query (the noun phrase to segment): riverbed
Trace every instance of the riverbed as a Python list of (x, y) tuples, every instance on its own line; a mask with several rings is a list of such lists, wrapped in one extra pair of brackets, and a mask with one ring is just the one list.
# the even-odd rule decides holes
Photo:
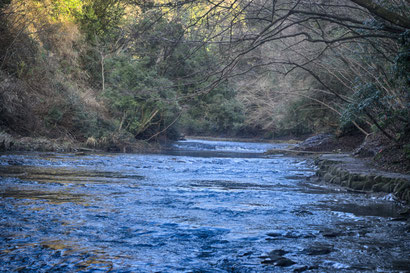
[(41, 153), (0, 154), (0, 272), (270, 272), (410, 272), (410, 222), (399, 215), (403, 208), (391, 195), (352, 193), (343, 188), (327, 184), (315, 178), (315, 167), (309, 158), (278, 155), (267, 156), (263, 154), (267, 149), (286, 149), (287, 144), (194, 140), (185, 140), (168, 145), (160, 154), (107, 154)]

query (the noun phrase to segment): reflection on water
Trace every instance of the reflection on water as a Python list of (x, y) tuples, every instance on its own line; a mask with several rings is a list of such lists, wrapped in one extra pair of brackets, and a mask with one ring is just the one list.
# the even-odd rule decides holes
[(142, 176), (134, 174), (126, 174), (120, 173), (99, 171), (87, 170), (81, 170), (62, 168), (44, 168), (20, 166), (0, 166), (0, 172), (3, 177), (17, 177), (23, 180), (29, 180), (46, 183), (66, 183), (70, 184), (77, 183), (106, 183), (113, 179), (143, 179)]
[(32, 153), (0, 156), (0, 272), (7, 272), (179, 272), (409, 272), (410, 222), (399, 215), (400, 206), (377, 195), (350, 194), (341, 188), (329, 186), (309, 178), (315, 173), (308, 160), (278, 155), (269, 158), (262, 156), (264, 151), (284, 144), (224, 142), (195, 140), (178, 142), (161, 154), (148, 155), (126, 154), (100, 154), (80, 156), (74, 154)]
[[(10, 187), (6, 189), (1, 193), (0, 192), (0, 197), (5, 198), (9, 197), (22, 199), (43, 200), (51, 204), (58, 204), (70, 202), (75, 203), (83, 203), (85, 194), (74, 194), (67, 192), (58, 191), (56, 192), (46, 191), (28, 190)], [(34, 208), (36, 209), (31, 208), (31, 210), (41, 210), (41, 208)]]

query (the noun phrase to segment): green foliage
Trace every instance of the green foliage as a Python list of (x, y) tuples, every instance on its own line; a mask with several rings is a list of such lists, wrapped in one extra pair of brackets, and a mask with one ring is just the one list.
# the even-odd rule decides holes
[(69, 21), (75, 20), (73, 19), (82, 15), (82, 11), (83, 3), (85, 1), (79, 0), (60, 0), (58, 1), (52, 1), (49, 3), (45, 3), (45, 5), (50, 5), (50, 6), (46, 8), (49, 8), (49, 14), (54, 20), (58, 21), (62, 20)]
[[(244, 120), (244, 109), (235, 98), (236, 94), (227, 83), (222, 84), (208, 93), (198, 96), (199, 91), (216, 79), (212, 78), (206, 79), (201, 71), (207, 72), (213, 70), (220, 61), (217, 52), (204, 47), (197, 47), (184, 41), (185, 37), (181, 23), (167, 20), (155, 12), (145, 12), (135, 25), (130, 26), (134, 33), (135, 39), (125, 55), (129, 56), (122, 61), (118, 60), (112, 67), (106, 70), (113, 70), (110, 74), (112, 84), (123, 90), (122, 95), (123, 99), (112, 99), (118, 103), (117, 107), (120, 111), (130, 113), (135, 117), (135, 122), (124, 122), (131, 124), (127, 129), (144, 127), (144, 120), (148, 120), (151, 114), (157, 109), (169, 123), (175, 121), (175, 112), (180, 112), (179, 105), (183, 106), (184, 110), (179, 121), (171, 127), (174, 131), (168, 130), (168, 134), (176, 135), (178, 130), (191, 134), (234, 134), (242, 128)], [(151, 106), (159, 103), (172, 106), (170, 110), (163, 106)], [(141, 113), (142, 109), (147, 113), (145, 119)], [(146, 90), (151, 90), (148, 96)], [(133, 129), (134, 134), (139, 130)], [(177, 96), (181, 99), (176, 102)]]
[[(401, 47), (396, 58), (394, 69), (394, 71), (399, 79), (403, 79), (408, 88), (409, 85), (410, 87), (410, 30), (406, 30), (401, 36)], [(408, 91), (407, 95), (409, 96), (409, 89), (407, 89)]]
[(4, 8), (11, 3), (11, 0), (0, 0), (0, 10)]
[(101, 69), (101, 58), (100, 54), (97, 50), (97, 49), (93, 47), (86, 50), (84, 50), (80, 56), (80, 60), (82, 68), (86, 71), (89, 76), (89, 81), (91, 85), (97, 88), (101, 87), (102, 80)]
[(209, 105), (210, 121), (211, 121), (210, 130), (215, 132), (222, 133), (231, 132), (229, 133), (233, 134), (237, 133), (241, 128), (245, 119), (244, 114), (244, 109), (242, 104), (241, 104), (232, 97), (225, 97), (220, 93), (213, 96), (212, 101)]
[(316, 105), (312, 105), (312, 102), (304, 98), (300, 98), (300, 99), (294, 102), (289, 105), (286, 105), (286, 109), (281, 109), (284, 113), (284, 117), (278, 121), (275, 127), (274, 133), (274, 137), (277, 137), (287, 135), (292, 135), (296, 136), (308, 134), (314, 132), (315, 130), (320, 131), (321, 127), (321, 124), (314, 124), (321, 120), (315, 118), (315, 116), (320, 116), (322, 111), (318, 111)]
[(403, 146), (403, 150), (405, 155), (408, 160), (410, 160), (410, 144), (407, 144)]
[(366, 119), (370, 119), (371, 123), (373, 124), (371, 128), (373, 131), (382, 130), (385, 132), (391, 132), (391, 138), (393, 138), (397, 141), (402, 141), (406, 142), (409, 135), (406, 128), (408, 128), (409, 124), (410, 105), (409, 103), (408, 90), (401, 85), (399, 81), (396, 81), (394, 87), (396, 88), (396, 92), (387, 92), (385, 88), (375, 83), (363, 82), (359, 82), (355, 87), (355, 92), (351, 99), (352, 102), (346, 105), (341, 119), (341, 127), (349, 126), (350, 123), (354, 121), (358, 123)]
[(156, 71), (147, 67), (147, 62), (139, 59), (131, 60), (126, 56), (120, 56), (107, 61), (107, 70), (110, 71), (107, 76), (107, 91), (103, 94), (112, 112), (120, 122), (119, 129), (123, 129), (131, 133), (138, 138), (147, 138), (151, 136), (156, 132), (163, 130), (172, 123), (177, 117), (179, 109), (175, 97), (175, 90), (171, 87), (172, 83), (167, 79), (158, 75)]
[(55, 126), (62, 120), (64, 113), (60, 106), (54, 105), (56, 106), (51, 107), (47, 114), (46, 118), (45, 116), (45, 121), (48, 126)]
[(77, 17), (80, 23), (82, 29), (86, 36), (89, 41), (94, 43), (96, 38), (102, 38), (106, 40), (112, 40), (115, 35), (117, 34), (119, 25), (123, 19), (124, 11), (124, 6), (121, 0), (96, 0), (94, 1), (86, 1), (86, 4), (84, 4), (81, 14), (77, 14)]
[[(198, 134), (209, 134), (218, 133), (233, 134), (241, 129), (244, 121), (243, 107), (235, 99), (235, 92), (225, 83), (206, 95), (198, 96), (197, 92), (209, 84), (213, 79), (205, 79), (200, 71), (211, 71), (218, 62), (217, 54), (205, 48), (195, 48), (184, 42), (184, 33), (181, 24), (169, 21), (160, 17), (154, 12), (145, 12), (142, 17), (135, 21), (129, 20), (129, 28), (134, 39), (122, 53), (110, 53), (105, 56), (105, 91), (103, 97), (117, 123), (117, 130), (125, 130), (138, 138), (147, 139), (159, 133), (164, 134), (170, 138), (177, 138), (182, 131)], [(88, 72), (94, 85), (100, 89), (102, 85), (101, 51), (109, 52), (111, 35), (115, 35), (115, 25), (118, 21), (98, 34), (100, 38), (89, 41), (96, 46), (90, 48), (81, 56), (84, 67)], [(88, 12), (83, 18), (88, 23), (96, 22), (83, 29), (88, 34), (96, 33), (92, 28), (98, 28), (100, 19), (88, 8)], [(190, 50), (194, 50), (195, 54), (191, 55)], [(187, 110), (182, 112), (181, 106)]]
[(109, 120), (103, 119), (100, 114), (94, 111), (90, 111), (79, 105), (72, 118), (73, 128), (74, 132), (76, 132), (76, 135), (79, 135), (85, 138), (91, 137), (100, 138), (107, 136), (111, 132), (115, 130), (115, 126), (113, 122)]
[(356, 91), (352, 97), (352, 103), (349, 103), (346, 107), (341, 118), (342, 126), (348, 125), (351, 121), (357, 121), (358, 117), (362, 116), (367, 112), (375, 109), (375, 107), (381, 106), (382, 92), (372, 83), (365, 83), (363, 84), (359, 84), (355, 87)]
[(230, 135), (232, 136), (238, 134), (243, 128), (245, 119), (244, 110), (244, 106), (233, 97), (222, 94), (220, 90), (228, 87), (224, 86), (215, 90), (205, 98), (203, 98), (189, 108), (189, 109), (183, 116), (181, 122), (181, 126), (186, 134), (195, 135), (212, 135), (216, 134), (225, 135)]

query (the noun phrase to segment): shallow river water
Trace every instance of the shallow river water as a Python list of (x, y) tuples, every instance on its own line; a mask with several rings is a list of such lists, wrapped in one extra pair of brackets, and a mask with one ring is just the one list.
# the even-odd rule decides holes
[(287, 147), (283, 144), (251, 143), (189, 140), (175, 143), (159, 154), (95, 154), (25, 153), (0, 155), (0, 272), (7, 272), (406, 272), (410, 272), (410, 222), (400, 218), (399, 211), (404, 209), (389, 196), (351, 193), (342, 188), (327, 185), (313, 178), (314, 167), (308, 159), (278, 155), (267, 157), (262, 153), (270, 148)]

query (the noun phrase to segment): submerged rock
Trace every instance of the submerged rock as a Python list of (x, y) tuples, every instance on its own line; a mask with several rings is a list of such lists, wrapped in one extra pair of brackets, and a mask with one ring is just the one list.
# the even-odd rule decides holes
[(302, 272), (310, 270), (316, 270), (320, 267), (316, 265), (312, 266), (301, 266), (294, 269), (293, 272)]
[(284, 255), (290, 252), (282, 249), (275, 249), (277, 250), (273, 250), (266, 255), (264, 256), (262, 256), (259, 258), (266, 259), (261, 262), (263, 264), (271, 264), (276, 266), (285, 267), (287, 267), (296, 264), (295, 262), (283, 256)]
[(333, 246), (323, 245), (317, 245), (307, 248), (303, 249), (300, 253), (312, 256), (321, 255), (325, 255), (330, 253), (334, 251)]
[(333, 238), (343, 235), (343, 233), (339, 231), (328, 230), (324, 230), (322, 231), (321, 232), (322, 236), (328, 238)]
[(293, 265), (296, 264), (295, 262), (287, 258), (278, 256), (280, 257), (278, 257), (273, 259), (272, 258), (264, 260), (260, 263), (265, 264), (271, 264), (277, 266), (284, 267), (288, 267)]
[(276, 250), (272, 250), (271, 253), (270, 251), (268, 255), (271, 257), (282, 256), (290, 252), (282, 249), (278, 249)]
[(282, 235), (284, 234), (277, 232), (272, 232), (265, 234), (270, 237), (276, 238), (284, 236)]

